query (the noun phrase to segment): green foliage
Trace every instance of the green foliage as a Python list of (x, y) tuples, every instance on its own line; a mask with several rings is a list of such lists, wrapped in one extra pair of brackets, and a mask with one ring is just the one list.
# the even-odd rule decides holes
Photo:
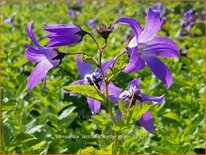
[[(27, 61), (24, 57), (24, 43), (32, 44), (26, 32), (26, 26), (29, 21), (34, 20), (33, 29), (41, 45), (45, 45), (48, 40), (43, 37), (47, 34), (43, 31), (43, 23), (53, 24), (60, 23), (74, 23), (82, 26), (82, 29), (89, 31), (96, 37), (98, 42), (103, 46), (103, 41), (99, 35), (84, 22), (88, 19), (97, 19), (98, 25), (101, 21), (107, 25), (123, 15), (138, 19), (143, 28), (145, 23), (145, 18), (142, 13), (146, 9), (156, 3), (150, 2), (116, 2), (104, 2), (90, 1), (82, 3), (78, 2), (78, 6), (82, 6), (82, 12), (77, 12), (78, 16), (75, 18), (68, 17), (67, 12), (69, 7), (76, 5), (76, 2), (70, 2), (66, 3), (62, 2), (23, 2), (9, 2), (5, 1), (1, 2), (2, 16), (2, 21), (10, 16), (14, 16), (14, 26), (9, 25), (2, 22), (1, 29), (2, 46), (1, 59), (2, 111), (2, 143), (1, 154), (87, 154), (85, 153), (105, 154), (111, 153), (114, 139), (109, 137), (109, 135), (114, 136), (112, 129), (112, 123), (108, 113), (103, 106), (98, 114), (93, 116), (84, 97), (71, 97), (63, 92), (62, 87), (71, 83), (79, 78), (76, 67), (75, 58), (74, 56), (65, 57), (61, 65), (48, 73), (47, 80), (47, 85), (49, 92), (44, 91), (41, 83), (30, 92), (27, 89), (27, 85), (28, 77), (36, 64)], [(192, 28), (190, 36), (178, 37), (179, 30), (181, 27), (182, 18), (185, 11), (191, 8), (195, 9), (197, 14), (205, 13), (203, 2), (162, 2), (163, 6), (167, 6), (168, 10), (167, 21), (162, 28), (167, 30), (171, 39), (175, 40), (180, 50), (187, 45), (186, 56), (180, 56), (179, 58), (171, 59), (160, 58), (168, 67), (173, 75), (173, 85), (167, 90), (163, 84), (153, 75), (148, 67), (137, 73), (126, 74), (120, 72), (129, 59), (126, 55), (119, 59), (113, 69), (109, 71), (107, 75), (108, 81), (111, 80), (119, 87), (125, 90), (128, 84), (133, 78), (141, 77), (141, 87), (144, 93), (150, 95), (159, 96), (165, 93), (167, 98), (162, 105), (150, 107), (155, 126), (155, 130), (154, 134), (150, 134), (141, 127), (138, 123), (137, 109), (129, 110), (125, 109), (125, 104), (120, 101), (118, 105), (112, 104), (114, 116), (117, 108), (124, 114), (134, 118), (129, 120), (137, 122), (118, 134), (118, 153), (125, 154), (175, 154), (179, 153), (186, 154), (204, 154), (205, 143), (204, 138), (205, 127), (204, 122), (205, 115), (204, 94), (205, 87), (204, 82), (204, 69), (205, 25), (204, 21), (197, 21)], [(121, 43), (131, 29), (127, 26), (115, 26), (115, 31), (109, 35), (103, 57), (106, 60), (113, 58), (122, 52), (128, 43)], [(85, 36), (81, 43), (65, 47), (60, 47), (58, 51), (67, 52), (74, 52), (81, 51), (91, 55), (95, 55), (95, 59), (84, 55), (84, 61), (95, 64), (98, 50), (90, 37)], [(119, 131), (120, 127), (125, 125), (126, 117), (116, 122), (115, 128)], [(89, 93), (94, 92), (95, 99), (102, 101), (105, 99), (92, 88)], [(97, 135), (105, 138), (82, 138), (83, 135)], [(157, 33), (162, 36), (167, 37), (164, 31)], [(76, 93), (80, 91), (79, 88), (75, 88)], [(79, 138), (71, 137), (79, 134)], [(149, 107), (147, 105), (141, 113)], [(86, 96), (89, 94), (81, 94)]]
[(92, 86), (90, 85), (68, 85), (70, 86), (65, 86), (64, 89), (67, 90), (72, 93), (77, 94), (78, 94), (88, 97), (95, 99), (101, 102), (104, 102), (106, 100), (104, 96)]
[[(120, 100), (120, 104), (118, 106), (123, 115), (123, 118), (118, 120), (115, 124), (114, 126), (114, 130), (118, 132), (121, 131), (122, 131), (129, 128), (139, 120), (145, 112), (151, 108), (152, 104), (153, 103), (147, 102), (143, 102), (142, 104), (138, 104), (128, 109), (125, 108), (123, 104), (126, 104)], [(126, 109), (127, 111), (124, 110)]]

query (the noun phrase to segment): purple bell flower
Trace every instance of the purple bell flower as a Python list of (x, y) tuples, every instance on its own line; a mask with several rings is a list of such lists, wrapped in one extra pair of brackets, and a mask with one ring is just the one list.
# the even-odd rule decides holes
[(50, 47), (53, 47), (69, 45), (76, 43), (81, 41), (83, 36), (87, 33), (86, 32), (82, 30), (80, 26), (71, 24), (45, 24), (44, 30), (48, 32), (49, 33), (46, 37), (50, 39), (48, 43), (49, 48)]
[(60, 65), (62, 58), (66, 55), (63, 53), (61, 53), (57, 51), (57, 49), (41, 46), (39, 44), (34, 33), (33, 34), (32, 25), (33, 21), (32, 21), (28, 23), (27, 28), (27, 32), (30, 38), (34, 44), (36, 46), (32, 46), (28, 44), (25, 44), (26, 50), (24, 54), (25, 58), (32, 62), (37, 63), (36, 67), (34, 69), (31, 73), (29, 77), (28, 84), (28, 88), (30, 92), (41, 80), (43, 80), (44, 86), (45, 89), (48, 90), (46, 87), (46, 78), (47, 72), (53, 68), (58, 67), (56, 66)]
[(73, 9), (69, 9), (67, 15), (72, 18), (75, 18), (76, 16), (75, 11)]
[(193, 9), (189, 9), (189, 10), (185, 12), (183, 16), (184, 16), (183, 20), (183, 24), (185, 28), (186, 27), (194, 22), (195, 18), (194, 14), (195, 16), (195, 11)]
[[(129, 103), (132, 102), (132, 105), (140, 104), (144, 102), (154, 102), (154, 105), (158, 105), (162, 103), (165, 98), (165, 95), (159, 96), (161, 97), (149, 96), (147, 95), (142, 93), (142, 91), (140, 87), (140, 83), (141, 79), (139, 78), (137, 78), (133, 80), (128, 84), (128, 90), (124, 90), (119, 96), (120, 99), (124, 101), (125, 101), (127, 107), (128, 105), (129, 107)], [(154, 124), (151, 113), (148, 111), (146, 111), (140, 119), (139, 121), (142, 127), (144, 127), (148, 132), (153, 133), (154, 131)], [(119, 111), (118, 110), (115, 119), (116, 120), (120, 119), (122, 116), (121, 112)], [(133, 99), (132, 97), (133, 95)], [(131, 100), (132, 98), (132, 101)]]
[(132, 18), (126, 18), (126, 17), (118, 19), (115, 23), (116, 24), (124, 24), (129, 26), (133, 29), (135, 34), (134, 36), (130, 41), (128, 45), (128, 55), (130, 56), (130, 60), (129, 63), (123, 71), (124, 72), (128, 73), (129, 72), (135, 72), (140, 70), (144, 68), (146, 63), (150, 68), (151, 70), (157, 78), (158, 77), (167, 87), (170, 87), (172, 83), (172, 75), (167, 66), (166, 66), (156, 57), (159, 56), (169, 58), (177, 57), (179, 55), (177, 46), (175, 42), (170, 39), (165, 37), (161, 37), (157, 36), (157, 32), (160, 30), (162, 22), (161, 18), (159, 13), (154, 11), (150, 8), (148, 11), (145, 28), (143, 31), (142, 29), (139, 23), (139, 22)]
[(14, 24), (14, 17), (9, 17), (5, 19), (4, 22), (4, 23), (9, 24), (13, 26)]
[[(94, 72), (90, 64), (86, 62), (83, 62), (83, 61), (80, 56), (77, 56), (76, 64), (78, 71), (82, 78), (81, 80), (75, 81), (69, 85), (79, 84), (94, 85), (101, 91), (101, 92), (105, 94), (106, 92), (105, 88), (105, 84), (101, 75), (101, 73), (99, 69), (97, 68)], [(109, 90), (109, 97), (113, 102), (117, 104), (118, 102), (118, 97), (121, 92), (121, 89), (117, 87), (111, 82), (110, 83), (108, 86)], [(100, 102), (94, 99), (87, 97), (87, 101), (92, 114), (95, 114), (99, 112), (101, 104)], [(108, 71), (112, 66), (114, 62), (114, 60), (112, 59), (108, 61), (107, 61), (102, 64), (102, 67), (104, 75), (106, 75)], [(70, 96), (78, 96), (78, 94), (70, 94)]]
[(86, 20), (86, 23), (92, 28), (96, 30), (96, 27), (97, 21), (93, 19), (88, 19), (90, 20)]

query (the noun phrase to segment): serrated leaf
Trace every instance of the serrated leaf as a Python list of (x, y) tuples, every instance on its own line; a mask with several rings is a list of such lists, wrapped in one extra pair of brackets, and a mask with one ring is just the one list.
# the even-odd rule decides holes
[(145, 103), (138, 104), (129, 109), (126, 118), (128, 115), (129, 119), (133, 119), (135, 121), (139, 120), (146, 111), (150, 109), (149, 108), (153, 105), (152, 104), (151, 102), (143, 102)]
[(78, 94), (88, 97), (95, 99), (101, 102), (104, 102), (105, 98), (103, 94), (101, 94), (98, 92), (97, 91), (93, 86), (89, 85), (68, 85), (70, 86), (65, 86), (64, 89), (72, 93), (77, 94)]

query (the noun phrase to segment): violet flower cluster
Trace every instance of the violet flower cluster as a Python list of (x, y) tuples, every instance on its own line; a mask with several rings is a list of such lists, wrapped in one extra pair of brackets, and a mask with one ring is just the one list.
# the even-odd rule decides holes
[[(83, 30), (79, 25), (67, 24), (44, 24), (44, 30), (49, 34), (46, 36), (49, 40), (46, 46), (41, 46), (37, 40), (32, 28), (32, 22), (29, 22), (27, 26), (27, 32), (34, 45), (25, 44), (26, 49), (25, 56), (28, 60), (37, 64), (29, 77), (28, 84), (28, 88), (30, 92), (40, 81), (43, 81), (45, 89), (48, 90), (46, 87), (46, 76), (49, 70), (56, 68), (61, 64), (64, 57), (68, 55), (76, 55), (76, 63), (77, 69), (81, 77), (82, 78), (70, 84), (71, 85), (89, 85), (95, 88), (96, 91), (106, 97), (107, 99), (106, 103), (102, 103), (94, 98), (87, 97), (88, 106), (93, 114), (97, 114), (103, 105), (110, 108), (111, 104), (118, 105), (118, 101), (122, 100), (127, 108), (146, 102), (150, 102), (154, 105), (159, 105), (165, 100), (165, 94), (158, 97), (149, 95), (142, 93), (140, 86), (140, 76), (129, 82), (127, 91), (116, 86), (106, 78), (109, 71), (113, 69), (118, 59), (126, 53), (129, 57), (129, 62), (122, 71), (125, 73), (137, 72), (143, 69), (147, 64), (154, 75), (159, 79), (169, 88), (173, 82), (172, 75), (168, 67), (163, 62), (158, 59), (158, 57), (173, 58), (178, 56), (178, 49), (176, 43), (172, 40), (168, 38), (159, 36), (157, 34), (161, 27), (163, 21), (160, 16), (161, 10), (154, 10), (149, 7), (147, 14), (145, 27), (143, 29), (137, 20), (133, 18), (129, 18), (125, 17), (117, 19), (114, 23), (108, 27), (104, 24), (100, 24), (100, 29), (97, 31), (105, 41), (105, 45), (101, 48), (94, 37), (90, 33)], [(115, 58), (102, 62), (102, 57), (105, 51), (106, 43), (110, 33), (114, 31), (114, 26), (121, 24), (129, 26), (133, 30), (134, 34), (128, 43), (126, 50)], [(99, 51), (99, 61), (94, 64), (98, 67), (94, 70), (89, 62), (85, 62), (81, 54), (84, 56), (85, 53), (78, 52), (76, 53), (63, 53), (58, 51), (57, 47), (64, 46), (69, 46), (77, 43), (81, 41), (85, 35), (91, 36)], [(141, 126), (151, 133), (154, 133), (154, 123), (150, 112), (147, 110), (139, 120)], [(116, 121), (122, 117), (120, 110), (116, 110), (116, 116), (112, 118)], [(87, 21), (87, 23), (96, 28), (96, 23), (93, 21)], [(70, 93), (70, 96), (77, 96), (81, 94)]]

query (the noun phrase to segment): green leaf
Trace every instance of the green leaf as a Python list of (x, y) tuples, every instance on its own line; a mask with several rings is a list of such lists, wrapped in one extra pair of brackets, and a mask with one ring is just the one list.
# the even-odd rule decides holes
[[(126, 129), (131, 128), (132, 125), (141, 118), (144, 113), (152, 106), (152, 103), (148, 102), (143, 102), (145, 103), (138, 104), (129, 109), (126, 113), (125, 111), (125, 117), (116, 121), (115, 125), (113, 126), (113, 130), (118, 131), (122, 131)], [(122, 109), (124, 108), (122, 106), (123, 104), (124, 102), (122, 101), (123, 103), (119, 102), (121, 103), (122, 105), (120, 105), (121, 110)], [(119, 104), (118, 106), (119, 108)]]
[(119, 99), (118, 104), (118, 108), (123, 115), (124, 117), (125, 115), (126, 106), (125, 102)]
[(104, 102), (105, 100), (105, 99), (104, 95), (98, 92), (97, 91), (93, 86), (89, 85), (68, 85), (70, 86), (65, 86), (64, 89), (72, 93), (77, 94), (78, 94), (88, 97), (95, 99), (101, 102)]
[(30, 141), (36, 140), (37, 138), (32, 135), (25, 133), (20, 133), (12, 140), (11, 144), (14, 146), (21, 144), (26, 143)]
[[(152, 103), (150, 102), (143, 102), (145, 103), (138, 104), (129, 109), (127, 114), (126, 117), (126, 119), (128, 115), (128, 119), (131, 119), (135, 121), (138, 121), (147, 110), (149, 110), (152, 105)], [(129, 121), (130, 123), (130, 120)]]
[(175, 120), (179, 122), (179, 120), (180, 120), (178, 115), (176, 113), (170, 112), (165, 114), (164, 113), (164, 117), (165, 117)]
[(60, 120), (67, 117), (68, 116), (76, 109), (76, 107), (72, 107), (74, 106), (70, 107), (66, 109), (59, 115), (58, 119)]
[(20, 67), (24, 65), (24, 64), (28, 62), (28, 60), (26, 58), (22, 57), (21, 60), (18, 61), (13, 64), (14, 67)]

